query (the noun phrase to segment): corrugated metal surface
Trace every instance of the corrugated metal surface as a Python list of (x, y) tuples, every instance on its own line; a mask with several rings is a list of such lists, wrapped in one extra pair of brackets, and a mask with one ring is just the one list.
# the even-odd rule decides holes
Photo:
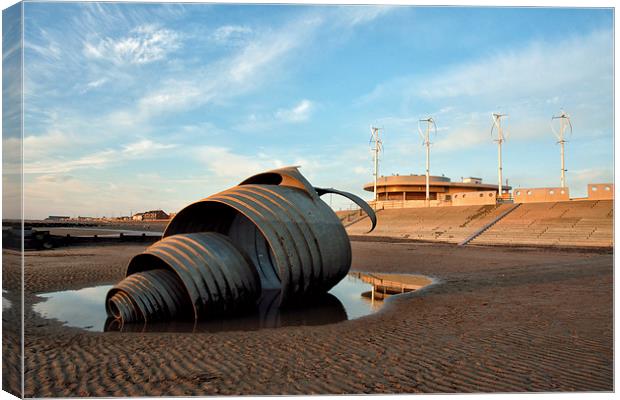
[[(146, 274), (150, 271), (161, 269), (173, 271), (185, 291), (185, 298), (191, 306), (195, 318), (216, 314), (226, 314), (254, 305), (261, 290), (279, 290), (278, 304), (295, 302), (308, 296), (326, 292), (339, 282), (349, 271), (351, 263), (351, 248), (347, 234), (339, 219), (327, 204), (320, 199), (320, 194), (335, 193), (352, 199), (369, 214), (374, 229), (376, 217), (367, 203), (352, 194), (331, 189), (314, 188), (294, 166), (267, 172), (248, 178), (239, 185), (189, 205), (179, 212), (168, 225), (161, 240), (133, 259), (128, 267), (127, 278), (110, 292), (108, 304), (109, 314), (118, 318), (131, 320), (168, 318), (182, 308), (183, 298), (172, 299), (172, 286), (166, 286), (163, 276)], [(138, 286), (144, 291), (163, 291), (160, 295), (138, 292)]]
[(166, 238), (152, 245), (143, 253), (133, 258), (128, 266), (127, 277), (108, 292), (106, 304), (109, 315), (127, 322), (164, 320), (183, 315), (197, 319), (212, 315), (226, 314), (254, 305), (261, 292), (260, 280), (256, 270), (249, 261), (232, 243), (228, 238), (220, 234), (211, 232), (205, 233), (181, 234)]
[[(180, 211), (169, 224), (164, 233), (164, 237), (180, 233), (210, 231), (215, 231), (228, 235), (235, 244), (249, 255), (259, 271), (263, 288), (270, 289), (281, 289), (283, 303), (308, 295), (327, 291), (341, 280), (348, 272), (351, 262), (351, 250), (349, 240), (345, 230), (337, 216), (325, 202), (321, 200), (319, 194), (333, 192), (350, 196), (350, 194), (329, 189), (316, 189), (294, 168), (286, 168), (257, 175), (246, 180), (239, 185), (194, 203)], [(360, 200), (373, 216), (374, 214), (364, 201)]]

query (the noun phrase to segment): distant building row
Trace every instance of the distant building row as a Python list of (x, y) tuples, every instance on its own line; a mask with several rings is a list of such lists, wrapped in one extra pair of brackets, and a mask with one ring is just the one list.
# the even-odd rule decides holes
[(133, 221), (144, 221), (167, 220), (173, 217), (174, 213), (168, 214), (162, 210), (153, 210), (134, 214), (131, 216), (125, 216), (110, 218), (103, 217), (99, 218), (91, 217), (85, 217), (79, 216), (75, 218), (72, 218), (68, 216), (61, 216), (53, 215), (49, 216), (44, 220), (49, 221), (63, 222), (61, 221)]
[[(453, 182), (450, 178), (443, 176), (430, 176), (429, 183), (429, 195), (430, 199), (429, 206), (439, 206), (485, 204), (496, 204), (498, 195), (498, 185), (483, 183), (481, 178), (473, 177), (462, 178), (461, 182)], [(380, 177), (377, 181), (377, 206), (382, 207), (409, 208), (426, 206), (426, 175), (395, 175)], [(374, 192), (374, 183), (364, 184), (364, 190)], [(504, 186), (502, 196), (509, 196), (510, 186)]]
[[(425, 198), (426, 194), (425, 175), (395, 175), (380, 177), (377, 181), (377, 196), (376, 207), (381, 208), (410, 208), (430, 206), (450, 206), (495, 204), (499, 201), (505, 202), (524, 203), (566, 201), (571, 200), (568, 188), (555, 187), (551, 188), (519, 188), (512, 190), (511, 186), (504, 186), (500, 195), (497, 185), (483, 183), (481, 179), (472, 177), (464, 178), (459, 182), (452, 182), (449, 177), (439, 176), (430, 176), (429, 186), (430, 201), (427, 205)], [(588, 198), (576, 198), (572, 200), (596, 200), (613, 199), (615, 186), (611, 183), (588, 184)], [(374, 192), (374, 182), (363, 185), (365, 191)]]
[(143, 221), (162, 220), (166, 220), (170, 219), (170, 215), (166, 213), (162, 210), (152, 210), (141, 213), (137, 213), (132, 216), (133, 221)]
[[(564, 188), (560, 187), (555, 187), (551, 188), (518, 188), (513, 191), (513, 198), (515, 203), (553, 202), (560, 201), (566, 201), (571, 200), (568, 187)], [(614, 184), (610, 183), (593, 183), (588, 185), (588, 196), (585, 198), (573, 198), (573, 200), (610, 200), (614, 198)]]

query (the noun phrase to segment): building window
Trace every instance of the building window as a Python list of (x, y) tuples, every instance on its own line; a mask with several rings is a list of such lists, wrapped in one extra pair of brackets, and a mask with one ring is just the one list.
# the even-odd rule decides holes
[(564, 192), (566, 191), (562, 190), (560, 192), (562, 195), (566, 193)]
[(516, 194), (518, 196), (520, 196), (521, 192), (519, 191), (517, 191)]
[(593, 186), (592, 189), (592, 191), (596, 191), (599, 189), (595, 186)]
[(483, 197), (483, 193), (481, 193), (480, 192), (479, 197)]
[(457, 197), (458, 199), (458, 195), (454, 195), (455, 200)]
[(493, 196), (493, 193), (489, 193), (488, 196), (491, 197)]
[(463, 198), (466, 197), (466, 194), (463, 194), (462, 196)]
[(527, 193), (527, 195), (531, 195), (532, 193), (532, 191), (528, 190)]
[(554, 195), (555, 193), (555, 191), (554, 190), (550, 190), (549, 193), (550, 195)]
[(605, 186), (605, 190), (608, 191), (610, 191), (610, 187), (609, 186)]

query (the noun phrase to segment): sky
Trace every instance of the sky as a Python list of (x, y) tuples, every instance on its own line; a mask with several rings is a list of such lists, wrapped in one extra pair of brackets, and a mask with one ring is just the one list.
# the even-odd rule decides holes
[[(371, 125), (383, 127), (380, 175), (424, 173), (425, 153), (417, 130), (418, 120), (432, 115), (438, 127), (431, 149), (431, 174), (453, 178), (475, 176), (491, 183), (497, 183), (497, 148), (491, 137), (492, 112), (510, 114), (504, 123), (509, 140), (503, 146), (503, 173), (512, 187), (559, 187), (560, 151), (551, 128), (551, 117), (564, 110), (570, 114), (573, 130), (566, 146), (567, 181), (573, 197), (585, 196), (587, 183), (613, 181), (613, 11), (609, 9), (373, 6), (323, 6), (90, 3), (24, 3), (24, 211), (26, 218), (43, 218), (49, 215), (119, 216), (155, 208), (174, 213), (187, 204), (234, 185), (254, 173), (296, 164), (314, 185), (350, 191), (370, 200), (373, 194), (362, 190), (363, 184), (372, 181)], [(325, 198), (335, 209), (350, 207), (347, 200)], [(15, 137), (4, 139), (5, 149), (17, 145)]]

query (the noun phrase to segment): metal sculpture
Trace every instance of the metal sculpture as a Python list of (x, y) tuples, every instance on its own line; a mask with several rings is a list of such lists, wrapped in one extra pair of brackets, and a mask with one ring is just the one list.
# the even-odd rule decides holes
[(184, 208), (170, 221), (163, 234), (163, 239), (132, 259), (128, 266), (126, 278), (110, 290), (105, 301), (108, 315), (122, 322), (166, 320), (181, 316), (199, 319), (215, 315), (227, 315), (254, 307), (263, 292), (277, 291), (277, 303), (281, 305), (294, 303), (311, 296), (326, 293), (348, 273), (351, 263), (351, 247), (346, 231), (336, 215), (320, 196), (327, 193), (341, 194), (356, 203), (370, 216), (372, 232), (376, 224), (376, 216), (368, 204), (355, 195), (337, 190), (313, 187), (294, 166), (266, 172), (250, 177), (236, 186), (196, 202)]
[(246, 331), (287, 326), (297, 326), (301, 325), (310, 326), (337, 323), (347, 319), (347, 313), (343, 305), (338, 298), (330, 293), (325, 293), (312, 298), (312, 302), (298, 307), (279, 307), (276, 300), (277, 293), (268, 290), (260, 299), (254, 312), (222, 318), (213, 318), (202, 320), (183, 319), (179, 318), (158, 322), (145, 324), (131, 323), (124, 324), (122, 320), (111, 317), (106, 320), (103, 331), (110, 332), (116, 331), (125, 332), (213, 332), (242, 330)]

